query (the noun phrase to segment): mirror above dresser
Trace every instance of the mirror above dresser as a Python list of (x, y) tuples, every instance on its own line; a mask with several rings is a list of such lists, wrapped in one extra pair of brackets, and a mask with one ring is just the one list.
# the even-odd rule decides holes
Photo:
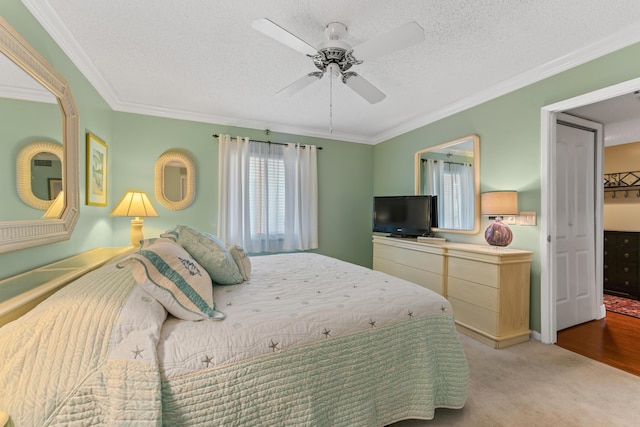
[(437, 196), (438, 226), (432, 230), (438, 232), (473, 234), (478, 233), (480, 226), (480, 218), (479, 145), (480, 141), (478, 135), (471, 135), (417, 151), (414, 158), (415, 188), (415, 194)]
[[(59, 213), (50, 219), (43, 219), (43, 210), (52, 204), (51, 200), (45, 200), (43, 206), (27, 206), (19, 196), (17, 173), (4, 178), (11, 184), (8, 188), (0, 187), (5, 205), (0, 216), (0, 253), (12, 251), (69, 239), (79, 216), (79, 163), (78, 152), (79, 144), (78, 111), (68, 83), (4, 18), (0, 18), (0, 107), (11, 114), (3, 114), (1, 120), (4, 158), (12, 165), (4, 169), (13, 170), (20, 150), (30, 143), (45, 140), (55, 143), (61, 140), (61, 169), (60, 180), (51, 182), (53, 192), (60, 197)], [(43, 135), (41, 128), (57, 129), (50, 135)], [(24, 212), (18, 213), (22, 208), (34, 211), (33, 215)], [(28, 190), (33, 195), (33, 189), (29, 181)]]

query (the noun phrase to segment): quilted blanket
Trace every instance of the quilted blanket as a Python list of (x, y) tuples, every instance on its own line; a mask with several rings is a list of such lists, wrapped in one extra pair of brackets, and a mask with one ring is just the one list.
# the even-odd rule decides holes
[(215, 307), (227, 314), (224, 321), (184, 321), (168, 316), (160, 305), (137, 287), (128, 268), (118, 270), (112, 263), (75, 281), (19, 320), (0, 328), (0, 409), (10, 414), (10, 425), (220, 425), (381, 426), (406, 418), (431, 419), (436, 407), (461, 408), (467, 397), (468, 367), (455, 330), (451, 308), (446, 299), (424, 288), (371, 270), (315, 254), (290, 254), (254, 257), (252, 279), (239, 285), (214, 287)]

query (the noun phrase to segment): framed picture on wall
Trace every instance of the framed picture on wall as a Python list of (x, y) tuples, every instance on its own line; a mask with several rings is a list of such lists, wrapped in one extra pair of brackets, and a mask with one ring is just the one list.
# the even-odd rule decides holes
[(87, 133), (86, 138), (86, 204), (94, 206), (107, 206), (108, 167), (108, 147), (104, 142), (91, 133)]

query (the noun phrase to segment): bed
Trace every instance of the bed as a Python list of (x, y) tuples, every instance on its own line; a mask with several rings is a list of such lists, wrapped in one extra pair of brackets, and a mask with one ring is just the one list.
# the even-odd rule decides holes
[(203, 425), (246, 426), (271, 425), (322, 426), (381, 426), (405, 419), (432, 419), (436, 408), (463, 408), (467, 396), (468, 366), (455, 329), (452, 308), (444, 297), (417, 285), (372, 270), (318, 254), (296, 253), (252, 257), (244, 260), (247, 270), (239, 284), (219, 285), (214, 279), (211, 309), (205, 320), (185, 320), (177, 317), (141, 284), (136, 272), (143, 263), (131, 257), (116, 260), (74, 281), (18, 320), (0, 327), (0, 410), (10, 415), (9, 425), (24, 426), (57, 425)]

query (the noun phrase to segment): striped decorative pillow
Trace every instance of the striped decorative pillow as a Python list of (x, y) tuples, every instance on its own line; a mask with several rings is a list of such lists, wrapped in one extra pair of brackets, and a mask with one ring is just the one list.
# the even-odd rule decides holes
[(217, 319), (224, 316), (214, 310), (212, 281), (207, 272), (193, 258), (189, 253), (173, 240), (164, 238), (159, 238), (149, 244), (144, 245), (140, 250), (126, 258), (118, 264), (119, 269), (130, 264), (135, 281), (148, 293), (158, 300), (172, 315), (181, 319), (188, 320)]

